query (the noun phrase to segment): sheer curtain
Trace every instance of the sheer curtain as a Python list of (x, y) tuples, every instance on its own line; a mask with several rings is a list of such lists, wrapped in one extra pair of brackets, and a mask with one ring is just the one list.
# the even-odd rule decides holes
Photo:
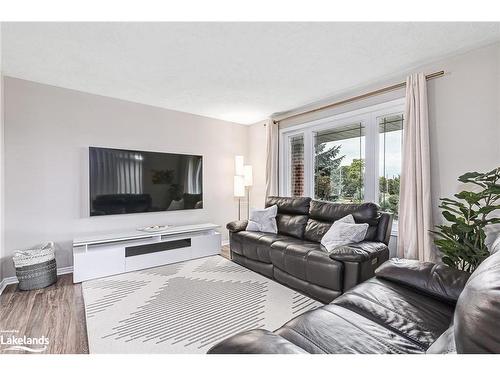
[(268, 196), (279, 195), (279, 189), (278, 180), (279, 178), (278, 171), (279, 149), (279, 125), (272, 120), (270, 118), (266, 123), (266, 193), (266, 199)]
[(189, 194), (201, 194), (202, 174), (202, 158), (194, 156), (189, 156), (187, 162), (185, 170), (185, 174), (184, 181), (185, 192)]
[(424, 73), (419, 73), (408, 76), (406, 84), (406, 100), (404, 120), (402, 167), (400, 193), (399, 216), (398, 257), (430, 261), (435, 260), (435, 253), (431, 235), (429, 231), (433, 228), (432, 221), (431, 189), (430, 176), (430, 155), (428, 113), (426, 79)]
[[(92, 198), (98, 195), (111, 194), (141, 194), (143, 191), (143, 175), (142, 154), (131, 151), (123, 151), (119, 152), (96, 148), (94, 148), (89, 151), (94, 154), (91, 160), (93, 164), (92, 168), (93, 174), (92, 178), (99, 182)], [(109, 172), (113, 171), (117, 171), (115, 175)]]

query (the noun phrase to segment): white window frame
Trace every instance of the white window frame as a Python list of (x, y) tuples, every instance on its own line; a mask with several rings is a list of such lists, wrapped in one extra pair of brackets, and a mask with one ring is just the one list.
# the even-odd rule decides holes
[(290, 175), (290, 138), (297, 135), (303, 135), (304, 143), (304, 196), (314, 197), (314, 132), (330, 129), (353, 123), (361, 122), (365, 129), (365, 150), (364, 201), (378, 202), (379, 188), (379, 145), (378, 118), (404, 112), (405, 98), (395, 100), (347, 112), (289, 127), (280, 130), (279, 147), (280, 151), (279, 158), (279, 192), (281, 196), (291, 196)]

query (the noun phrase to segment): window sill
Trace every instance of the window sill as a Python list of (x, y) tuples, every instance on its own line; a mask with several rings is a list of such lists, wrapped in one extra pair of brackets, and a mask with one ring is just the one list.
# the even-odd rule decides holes
[(398, 235), (398, 222), (396, 221), (394, 221), (392, 225), (391, 232), (391, 237), (397, 237)]

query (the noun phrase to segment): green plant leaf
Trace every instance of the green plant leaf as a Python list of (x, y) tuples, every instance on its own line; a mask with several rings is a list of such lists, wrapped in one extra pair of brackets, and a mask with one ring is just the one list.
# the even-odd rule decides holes
[(456, 196), (454, 197), (465, 200), (466, 202), (470, 204), (474, 204), (478, 203), (481, 198), (481, 197), (478, 193), (467, 191), (463, 191), (454, 195)]
[(452, 222), (457, 222), (457, 217), (449, 212), (450, 211), (443, 211), (442, 214), (447, 221)]
[(500, 194), (500, 185), (498, 184), (492, 184), (490, 185), (489, 185), (486, 191), (490, 194)]
[(496, 210), (500, 209), (500, 205), (493, 205), (491, 206), (486, 206), (482, 207), (477, 211), (479, 214), (483, 214), (487, 215), (492, 212)]
[(453, 268), (457, 268), (455, 263), (452, 259), (447, 256), (443, 256), (442, 259), (443, 262), (447, 265)]
[(482, 176), (482, 174), (478, 172), (468, 172), (458, 177), (458, 181), (466, 183), (467, 182), (480, 176)]
[(469, 172), (462, 175), (457, 179), (463, 183), (470, 183), (475, 185), (475, 191), (465, 190), (453, 195), (457, 199), (445, 198), (440, 198), (440, 207), (444, 218), (449, 224), (437, 225), (435, 231), (430, 231), (434, 236), (434, 242), (442, 254), (442, 261), (449, 266), (471, 272), (490, 254), (485, 244), (486, 234), (485, 229), (491, 224), (500, 224), (500, 217), (492, 217), (500, 208), (500, 204), (496, 204), (500, 199), (500, 166), (486, 173)]

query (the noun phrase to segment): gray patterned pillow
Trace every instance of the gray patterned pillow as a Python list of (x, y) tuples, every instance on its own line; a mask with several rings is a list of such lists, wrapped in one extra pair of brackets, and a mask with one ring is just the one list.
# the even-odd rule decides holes
[(250, 213), (250, 217), (246, 229), (248, 231), (253, 231), (273, 233), (277, 233), (277, 225), (276, 220), (277, 210), (278, 208), (276, 204), (265, 209), (252, 209)]
[(321, 243), (329, 252), (338, 247), (363, 241), (369, 226), (367, 223), (359, 224), (355, 224), (354, 219), (352, 215), (348, 215), (336, 221), (325, 234), (321, 240)]

